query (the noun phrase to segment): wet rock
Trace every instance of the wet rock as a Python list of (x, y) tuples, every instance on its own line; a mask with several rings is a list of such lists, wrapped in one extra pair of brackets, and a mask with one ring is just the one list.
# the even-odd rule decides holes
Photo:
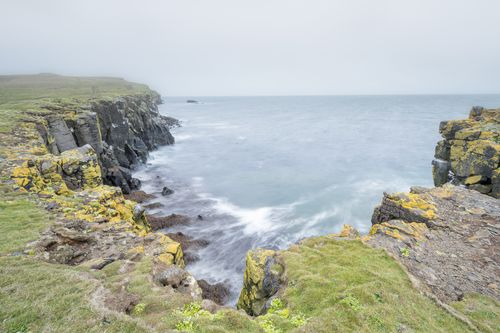
[(165, 206), (161, 203), (159, 202), (155, 202), (153, 203), (152, 203), (144, 205), (145, 208), (150, 209), (157, 209)]
[(175, 233), (167, 233), (166, 235), (175, 241), (180, 243), (182, 247), (184, 254), (184, 260), (186, 264), (192, 263), (200, 259), (199, 255), (197, 254), (197, 250), (207, 246), (209, 243), (208, 241), (201, 239), (194, 239), (186, 235), (181, 232)]
[(172, 214), (168, 216), (147, 215), (147, 218), (152, 230), (159, 230), (165, 228), (171, 227), (177, 225), (184, 225), (190, 223), (190, 218), (186, 216), (177, 214)]
[(202, 298), (205, 299), (210, 300), (214, 302), (219, 305), (223, 305), (229, 300), (230, 292), (229, 288), (226, 284), (222, 283), (211, 284), (206, 281), (202, 279), (197, 281), (199, 286), (202, 291)]
[(134, 191), (129, 194), (125, 195), (125, 197), (127, 200), (131, 200), (141, 204), (147, 201), (155, 198), (155, 196), (151, 194), (149, 194), (143, 191)]
[(165, 186), (164, 188), (163, 186), (162, 193), (161, 191), (162, 196), (167, 196), (173, 194), (174, 192), (173, 190)]
[(435, 186), (439, 186), (443, 185), (448, 182), (449, 182), (450, 179), (449, 174), (451, 167), (451, 166), (450, 162), (441, 160), (433, 160), (432, 163), (432, 171), (434, 183)]

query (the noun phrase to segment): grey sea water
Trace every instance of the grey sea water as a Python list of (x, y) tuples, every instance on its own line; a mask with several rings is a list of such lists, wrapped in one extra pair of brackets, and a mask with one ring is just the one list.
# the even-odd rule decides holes
[(167, 232), (181, 232), (196, 238), (208, 240), (210, 244), (198, 252), (201, 259), (188, 267), (197, 279), (205, 279), (212, 283), (226, 281), (231, 287), (233, 304), (241, 287), (246, 251), (256, 247), (283, 248), (304, 237), (337, 232), (345, 222), (364, 232), (368, 232), (373, 208), (380, 202), (383, 192), (406, 191), (413, 185), (432, 186), (431, 163), (436, 142), (440, 139), (438, 128), (440, 120), (465, 118), (473, 105), (500, 107), (500, 95), (421, 96), (329, 96), (257, 97), (198, 97), (199, 104), (187, 104), (186, 98), (166, 97), (160, 109), (162, 113), (181, 120), (183, 126), (174, 130), (176, 145), (161, 148), (151, 154), (148, 164), (143, 167), (134, 175), (142, 180), (144, 191), (159, 193), (164, 185), (176, 191), (171, 196), (155, 199), (165, 205), (152, 213), (167, 214), (175, 213), (204, 217), (188, 226), (177, 226)]

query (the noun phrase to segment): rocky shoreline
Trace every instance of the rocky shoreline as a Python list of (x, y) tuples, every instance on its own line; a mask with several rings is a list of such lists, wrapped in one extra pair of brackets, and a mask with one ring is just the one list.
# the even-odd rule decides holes
[[(198, 281), (184, 269), (186, 263), (199, 259), (195, 251), (208, 243), (181, 233), (168, 233), (168, 228), (177, 224), (196, 223), (188, 217), (173, 214), (169, 216), (147, 215), (148, 203), (155, 196), (139, 190), (140, 181), (132, 177), (131, 170), (147, 159), (149, 151), (175, 142), (169, 130), (178, 124), (177, 120), (159, 115), (157, 105), (162, 101), (157, 93), (144, 86), (134, 86), (124, 81), (112, 81), (114, 89), (98, 94), (106, 85), (95, 79), (78, 89), (88, 91), (86, 97), (53, 98), (36, 102), (27, 109), (23, 104), (12, 128), (0, 134), (5, 143), (0, 161), (3, 193), (14, 203), (18, 194), (44, 207), (50, 222), (37, 239), (27, 244), (22, 251), (9, 250), (0, 257), (12, 266), (16, 258), (34, 263), (63, 264), (71, 273), (80, 272), (81, 278), (96, 284), (89, 307), (102, 310), (95, 320), (137, 325), (136, 331), (284, 332), (379, 331), (412, 332), (416, 331), (493, 332), (498, 324), (499, 281), (500, 207), (497, 190), (500, 158), (500, 109), (490, 110), (474, 107), (468, 120), (441, 123), (440, 131), (445, 139), (437, 144), (433, 174), (437, 188), (414, 188), (408, 193), (384, 194), (382, 202), (374, 211), (370, 233), (363, 236), (347, 224), (339, 234), (308, 238), (284, 250), (254, 249), (247, 254), (243, 288), (238, 302), (238, 311), (224, 306), (230, 292), (223, 284), (211, 285), (202, 279)], [(42, 78), (63, 88), (74, 83), (70, 78)]]

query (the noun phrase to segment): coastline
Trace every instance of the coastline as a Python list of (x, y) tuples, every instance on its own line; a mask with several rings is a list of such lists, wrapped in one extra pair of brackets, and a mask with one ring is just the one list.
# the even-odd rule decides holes
[[(487, 247), (492, 235), (484, 235), (485, 226), (496, 229), (500, 214), (495, 199), (475, 191), (446, 186), (433, 189), (414, 188), (410, 194), (385, 195), (381, 206), (375, 210), (370, 234), (362, 237), (352, 227), (345, 227), (340, 234), (305, 239), (287, 250), (253, 250), (247, 255), (243, 289), (237, 306), (256, 318), (222, 306), (229, 294), (223, 284), (213, 285), (197, 280), (183, 268), (186, 261), (195, 260), (196, 253), (189, 250), (207, 246), (207, 240), (189, 238), (197, 235), (160, 234), (153, 231), (181, 224), (202, 222), (181, 216), (147, 216), (147, 206), (151, 194), (131, 191), (138, 184), (127, 169), (147, 160), (147, 152), (163, 144), (174, 143), (168, 128), (176, 123), (160, 117), (155, 106), (159, 95), (140, 85), (138, 95), (131, 95), (127, 83), (119, 82), (118, 95), (89, 107), (85, 101), (51, 100), (47, 108), (45, 102), (28, 107), (21, 105), (13, 127), (1, 132), (6, 143), (2, 152), (2, 190), (8, 206), (21, 200), (34, 210), (33, 201), (43, 208), (42, 238), (33, 230), (30, 236), (37, 239), (26, 247), (22, 244), (6, 245), (1, 257), (6, 263), (3, 269), (15, 269), (17, 262), (50, 271), (55, 263), (64, 264), (60, 274), (69, 276), (83, 271), (82, 279), (92, 281), (90, 307), (106, 315), (92, 319), (94, 323), (112, 317), (113, 324), (127, 323), (145, 331), (152, 325), (157, 329), (174, 329), (188, 331), (213, 325), (231, 330), (235, 323), (244, 331), (311, 329), (318, 331), (343, 328), (342, 322), (325, 325), (322, 309), (347, 315), (361, 328), (373, 330), (378, 326), (389, 329), (391, 320), (400, 301), (390, 295), (401, 293), (410, 298), (402, 307), (407, 322), (397, 324), (412, 327), (424, 318), (430, 319), (430, 326), (445, 322), (457, 332), (489, 328), (493, 324), (480, 322), (455, 308), (451, 311), (447, 303), (460, 302), (472, 292), (498, 300), (495, 278), (483, 267), (496, 268), (498, 264), (495, 260), (480, 262), (472, 255), (465, 258), (444, 257), (445, 261), (465, 266), (454, 273), (466, 276), (479, 272), (481, 283), (456, 285), (445, 279), (450, 266), (442, 265), (433, 253), (444, 251), (434, 247), (436, 237), (444, 245), (450, 236), (464, 235), (463, 225), (478, 225), (467, 236), (470, 245), (452, 251), (473, 254), (477, 247), (495, 253), (495, 247)], [(476, 148), (493, 147), (483, 155), (486, 164), (498, 155), (498, 133), (482, 123), (498, 123), (498, 110), (474, 111), (466, 126), (451, 126), (453, 134), (444, 133), (450, 139), (468, 132), (461, 140), (466, 154), (477, 156)], [(496, 189), (491, 167), (475, 184), (489, 185), (489, 193)], [(334, 290), (334, 296), (325, 298), (320, 308), (310, 300)], [(451, 155), (452, 168), (459, 168), (462, 174), (467, 173), (458, 161)], [(413, 264), (423, 261), (435, 271), (431, 272)], [(340, 263), (353, 271), (338, 276)], [(137, 124), (144, 132), (138, 132), (120, 124)], [(376, 270), (385, 268), (387, 275), (377, 281)], [(411, 308), (426, 308), (409, 319)], [(388, 311), (387, 319), (376, 316), (377, 311)], [(442, 232), (442, 225), (457, 228), (452, 232)], [(159, 313), (168, 313), (161, 322), (155, 321)], [(328, 284), (331, 277), (344, 289)], [(369, 272), (359, 269), (370, 260)], [(323, 266), (320, 259), (325, 257), (332, 266)], [(472, 165), (470, 175), (483, 170)], [(347, 248), (351, 261), (338, 248)], [(109, 116), (115, 120), (107, 123), (99, 119)], [(392, 286), (392, 279), (400, 281), (400, 285)], [(373, 249), (383, 248), (391, 255)], [(363, 307), (370, 315), (359, 313)], [(103, 181), (122, 188), (104, 185)], [(466, 215), (457, 213), (464, 208)], [(417, 291), (425, 291), (425, 298)], [(454, 286), (451, 292), (445, 289)]]

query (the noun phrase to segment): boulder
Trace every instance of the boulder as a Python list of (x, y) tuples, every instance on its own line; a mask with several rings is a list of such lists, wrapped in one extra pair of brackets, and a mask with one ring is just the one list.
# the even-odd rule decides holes
[(251, 315), (260, 315), (266, 312), (268, 300), (277, 293), (281, 285), (281, 279), (284, 269), (279, 259), (276, 251), (264, 249), (256, 249), (248, 252), (246, 258), (246, 267), (244, 275), (243, 287), (241, 291), (237, 305), (238, 309), (242, 309)]

